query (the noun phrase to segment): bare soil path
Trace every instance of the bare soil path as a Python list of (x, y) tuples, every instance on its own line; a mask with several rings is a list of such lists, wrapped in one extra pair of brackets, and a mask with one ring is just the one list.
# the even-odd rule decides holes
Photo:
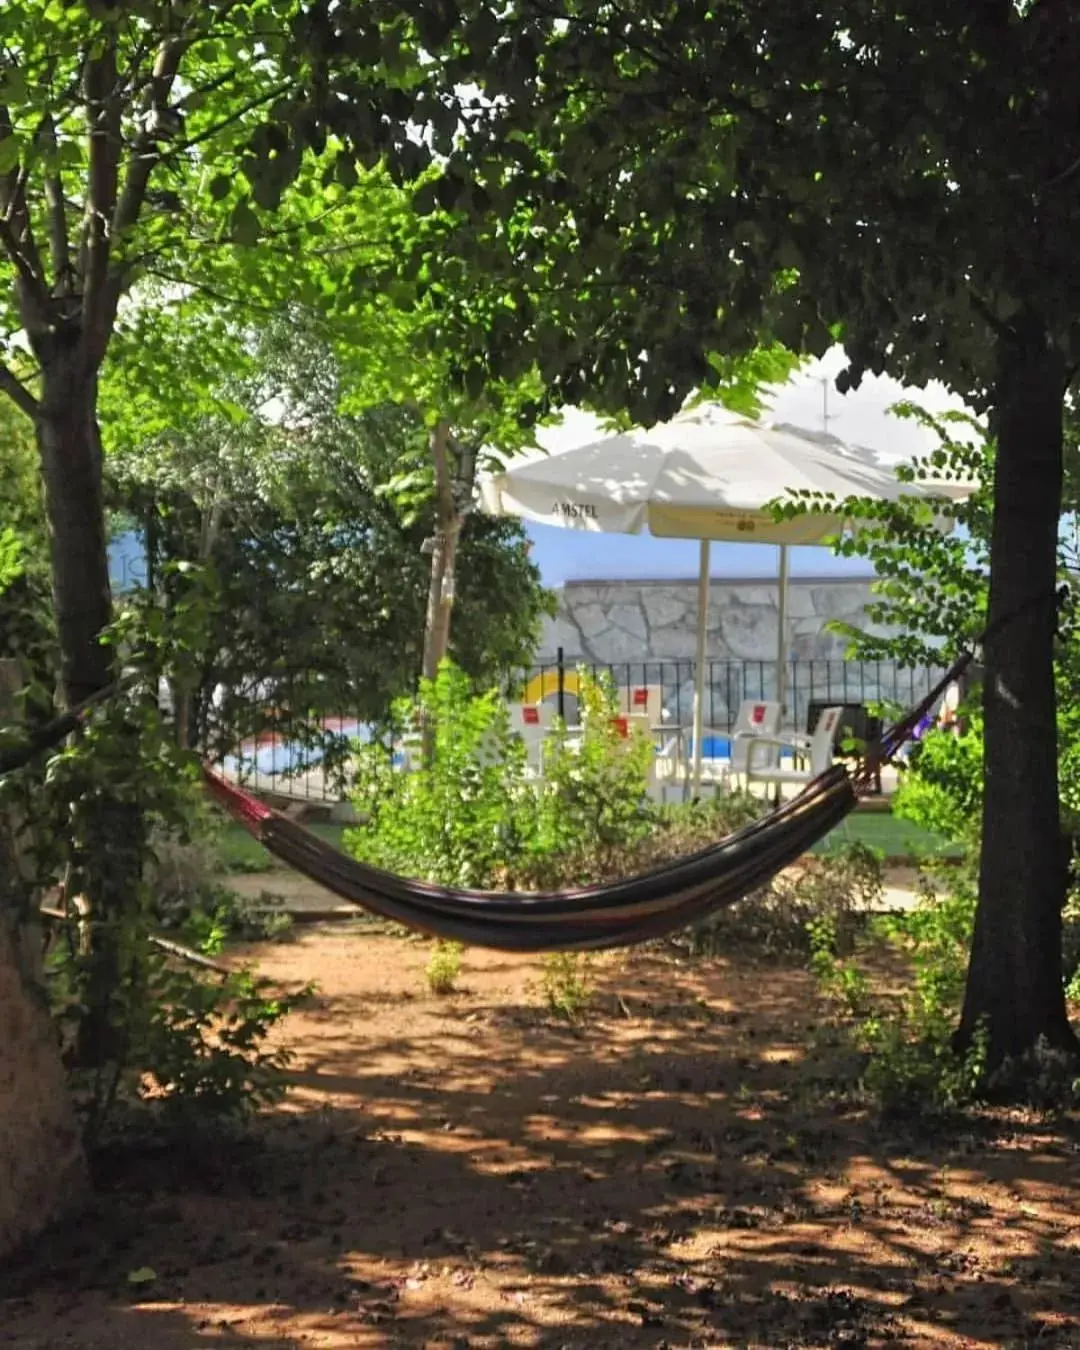
[(840, 1063), (808, 975), (740, 959), (681, 963), (672, 956), (639, 953), (597, 962), (594, 1007), (577, 1029), (551, 1017), (538, 990), (539, 962), (469, 951), (458, 994), (436, 999), (422, 984), (428, 946), (340, 926), (306, 928), (255, 953), (266, 974), (286, 983), (317, 979), (320, 998), (281, 1029), (296, 1056), (296, 1091), (242, 1143), (102, 1159), (95, 1211), (0, 1275), (0, 1345), (30, 1350), (363, 1348), (619, 1347), (1080, 1346), (1080, 1131), (1011, 1113), (921, 1135), (848, 1106), (833, 1090)]

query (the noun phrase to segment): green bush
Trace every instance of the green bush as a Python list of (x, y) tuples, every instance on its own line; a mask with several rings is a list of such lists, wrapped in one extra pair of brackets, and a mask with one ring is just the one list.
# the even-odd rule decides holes
[(436, 995), (445, 995), (454, 992), (461, 971), (463, 948), (462, 944), (456, 942), (436, 941), (424, 971), (425, 981), (430, 992)]
[(975, 1100), (983, 1084), (986, 1037), (978, 1034), (966, 1052), (958, 1053), (952, 1042), (962, 999), (977, 897), (970, 877), (955, 873), (950, 893), (940, 895), (927, 885), (914, 910), (880, 916), (873, 921), (870, 939), (902, 958), (910, 972), (910, 981), (898, 996), (877, 990), (859, 959), (843, 949), (834, 930), (826, 922), (813, 925), (812, 967), (824, 991), (848, 1018), (851, 1042), (866, 1055), (862, 1085), (884, 1110), (931, 1116), (955, 1109)]
[(267, 1048), (267, 1038), (280, 1020), (312, 994), (310, 987), (290, 996), (272, 992), (270, 985), (246, 970), (222, 977), (171, 965), (166, 958), (152, 958), (148, 978), (149, 1003), (146, 1019), (139, 1024), (131, 1049), (130, 1062), (139, 1079), (138, 1095), (156, 1102), (166, 1123), (188, 1126), (212, 1120), (243, 1120), (261, 1107), (280, 1101), (286, 1090), (285, 1072), (292, 1058), (285, 1048)]
[(542, 973), (541, 982), (546, 1002), (552, 1012), (570, 1022), (577, 1022), (582, 1017), (593, 995), (590, 958), (588, 954), (569, 952), (546, 953), (542, 960)]
[(459, 887), (490, 887), (508, 880), (526, 848), (526, 836), (536, 829), (526, 774), (523, 742), (511, 735), (507, 708), (496, 691), (474, 696), (468, 677), (446, 662), (434, 682), (423, 682), (417, 701), (400, 701), (394, 708), (394, 731), (398, 737), (425, 724), (433, 731), (430, 758), (418, 772), (402, 773), (394, 768), (386, 745), (374, 741), (359, 753), (354, 801), (365, 824), (343, 836), (354, 856), (388, 870)]
[(612, 724), (617, 707), (611, 686), (582, 675), (583, 730), (573, 746), (563, 729), (556, 729), (546, 748), (544, 780), (539, 784), (527, 778), (525, 744), (511, 732), (507, 707), (498, 691), (475, 695), (466, 676), (446, 662), (434, 682), (423, 682), (418, 699), (395, 707), (396, 734), (426, 724), (432, 731), (430, 759), (414, 773), (402, 773), (393, 768), (387, 746), (373, 742), (360, 752), (354, 801), (366, 824), (344, 836), (354, 856), (393, 871), (456, 886), (536, 889), (595, 879), (647, 835), (658, 814), (646, 793), (651, 746), (646, 737), (623, 738)]

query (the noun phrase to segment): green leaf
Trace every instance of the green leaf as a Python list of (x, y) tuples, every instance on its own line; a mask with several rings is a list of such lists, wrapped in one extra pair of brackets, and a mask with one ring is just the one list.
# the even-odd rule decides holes
[(145, 1266), (130, 1271), (127, 1276), (127, 1282), (132, 1285), (145, 1285), (154, 1282), (157, 1278), (156, 1272), (152, 1267)]
[(235, 204), (230, 217), (230, 233), (233, 241), (245, 247), (250, 247), (257, 243), (261, 234), (260, 221), (246, 199), (241, 199)]

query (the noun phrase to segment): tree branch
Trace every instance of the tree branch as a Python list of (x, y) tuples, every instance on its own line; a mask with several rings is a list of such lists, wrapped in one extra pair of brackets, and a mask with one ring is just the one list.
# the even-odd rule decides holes
[(21, 411), (31, 418), (36, 418), (39, 407), (38, 401), (10, 369), (4, 363), (0, 362), (0, 390), (10, 398)]
[[(39, 333), (47, 329), (49, 322), (49, 296), (47, 282), (31, 229), (25, 194), (25, 183), (22, 167), (17, 164), (0, 179), (0, 244), (17, 271), (17, 292), (21, 314), (28, 333)], [(0, 105), (0, 144), (15, 134), (8, 107)]]
[(122, 233), (136, 223), (142, 208), (151, 175), (161, 156), (154, 124), (154, 115), (164, 112), (183, 57), (189, 45), (189, 40), (174, 36), (164, 40), (158, 50), (147, 95), (145, 111), (149, 124), (135, 142), (123, 188), (116, 205), (112, 220), (113, 235)]
[(253, 98), (229, 115), (193, 137), (170, 146), (170, 153), (187, 151), (215, 137), (223, 130), (241, 120), (249, 113), (264, 105), (281, 97), (295, 86), (290, 83), (269, 90), (258, 96)]
[[(66, 206), (61, 171), (58, 166), (45, 177), (45, 193), (48, 210), (50, 257), (52, 265), (55, 294), (62, 297), (70, 296), (74, 279), (70, 248)], [(40, 134), (45, 143), (48, 154), (57, 162), (58, 149), (55, 125), (51, 112), (43, 119)]]
[(122, 131), (120, 106), (117, 95), (117, 63), (116, 40), (114, 35), (107, 38), (101, 53), (87, 63), (84, 81), (89, 139), (88, 187), (80, 256), (80, 271), (82, 282), (82, 318), (83, 338), (88, 365), (95, 369), (103, 355), (108, 323), (106, 297), (111, 246), (110, 227), (118, 192), (118, 162)]

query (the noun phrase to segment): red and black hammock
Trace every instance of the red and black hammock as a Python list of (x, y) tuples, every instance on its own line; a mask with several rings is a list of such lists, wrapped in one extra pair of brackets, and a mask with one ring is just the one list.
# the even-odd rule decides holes
[[(586, 951), (626, 946), (662, 937), (699, 921), (756, 890), (818, 843), (850, 813), (878, 767), (893, 757), (946, 688), (971, 662), (965, 655), (923, 700), (868, 748), (852, 772), (837, 764), (815, 778), (795, 797), (744, 828), (699, 851), (621, 881), (550, 892), (498, 892), (453, 888), (399, 876), (349, 857), (207, 767), (203, 771), (211, 794), (239, 824), (283, 862), (336, 894), (380, 916), (437, 937), (513, 952)], [(0, 754), (0, 774), (20, 766), (71, 731), (82, 708), (41, 729), (28, 745)]]

